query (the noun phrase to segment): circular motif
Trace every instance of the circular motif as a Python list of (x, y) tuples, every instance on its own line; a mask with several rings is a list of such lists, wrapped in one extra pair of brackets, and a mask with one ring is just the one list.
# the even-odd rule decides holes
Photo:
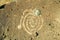
[(20, 23), (23, 27), (27, 33), (31, 34), (35, 32), (40, 30), (42, 26), (43, 22), (43, 20), (41, 16), (41, 15), (36, 16), (34, 13), (35, 12), (31, 9), (26, 9), (23, 13), (23, 15), (20, 21)]

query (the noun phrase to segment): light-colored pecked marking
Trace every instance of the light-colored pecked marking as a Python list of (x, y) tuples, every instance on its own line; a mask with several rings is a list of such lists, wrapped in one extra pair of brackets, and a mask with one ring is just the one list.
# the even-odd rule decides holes
[(38, 31), (42, 28), (43, 24), (42, 26), (43, 22), (43, 19), (41, 15), (38, 16), (34, 15), (34, 13), (32, 9), (26, 9), (23, 13), (22, 17), (20, 21), (20, 25), (23, 26), (24, 30), (28, 33), (31, 34), (35, 32), (36, 31)]

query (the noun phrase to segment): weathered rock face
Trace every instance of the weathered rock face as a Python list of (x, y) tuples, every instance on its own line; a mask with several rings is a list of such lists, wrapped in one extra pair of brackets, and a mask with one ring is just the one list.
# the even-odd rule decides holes
[[(17, 0), (17, 2), (12, 2), (5, 5), (2, 5), (0, 8), (0, 36), (0, 40), (60, 40), (60, 0)], [(1, 10), (2, 9), (3, 7), (3, 10)]]
[(12, 2), (15, 2), (17, 0), (0, 0), (0, 6), (6, 4), (8, 4)]

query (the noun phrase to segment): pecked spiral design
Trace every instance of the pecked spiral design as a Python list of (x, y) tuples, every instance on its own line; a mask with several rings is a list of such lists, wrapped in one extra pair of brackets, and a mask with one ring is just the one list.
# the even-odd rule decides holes
[(42, 15), (37, 16), (35, 15), (32, 9), (26, 9), (23, 13), (23, 15), (21, 19), (20, 20), (21, 27), (22, 25), (23, 27), (27, 33), (32, 34), (32, 33), (40, 30), (42, 26), (43, 22), (43, 20), (41, 16)]

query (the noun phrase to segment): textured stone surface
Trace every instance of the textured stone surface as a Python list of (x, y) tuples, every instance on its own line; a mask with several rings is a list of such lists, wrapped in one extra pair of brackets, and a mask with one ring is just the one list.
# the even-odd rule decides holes
[[(3, 9), (2, 11), (0, 8), (0, 40), (60, 40), (60, 0), (19, 0), (16, 2), (11, 2), (10, 4), (6, 4), (4, 8)], [(42, 13), (38, 16), (34, 15), (33, 9), (34, 10), (36, 8), (39, 9), (41, 12)], [(43, 25), (41, 20), (41, 18), (43, 21)], [(42, 28), (40, 29), (39, 30), (40, 27)], [(40, 26), (42, 25), (42, 27)], [(39, 28), (37, 28), (38, 26)], [(25, 11), (26, 10), (28, 11)]]
[(16, 0), (0, 0), (0, 6), (4, 4), (8, 4), (12, 2), (16, 2)]

